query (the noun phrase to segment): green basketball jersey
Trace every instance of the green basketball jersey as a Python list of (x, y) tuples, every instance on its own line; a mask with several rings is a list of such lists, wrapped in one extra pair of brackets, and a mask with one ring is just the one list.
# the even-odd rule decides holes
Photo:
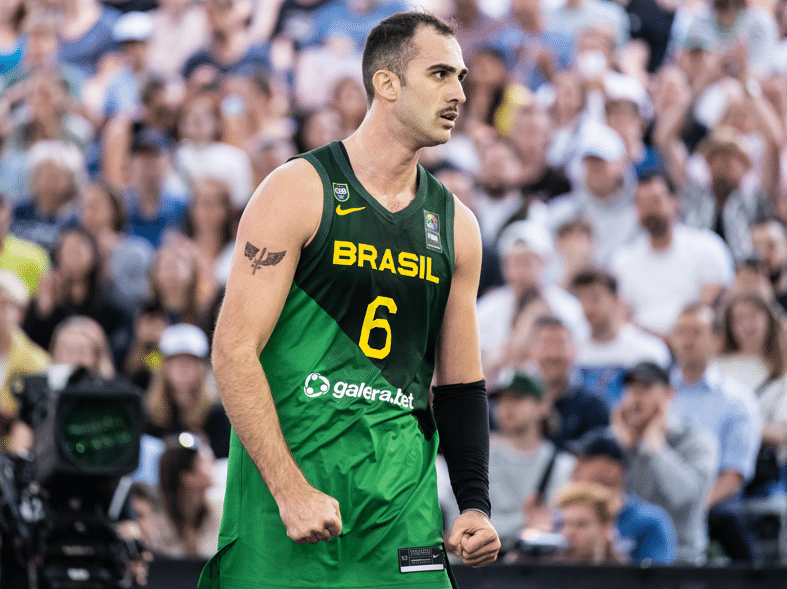
[(438, 441), (428, 401), (437, 343), (450, 288), (454, 262), (453, 241), (454, 200), (452, 194), (419, 165), (417, 195), (405, 209), (392, 214), (365, 190), (353, 173), (342, 146), (336, 142), (302, 156), (318, 170), (324, 189), (324, 207), (319, 231), (302, 253), (282, 314), (260, 358), (271, 387), (282, 429), (291, 451), (310, 484), (339, 501), (343, 523), (342, 534), (325, 543), (299, 545), (287, 537), (276, 504), (253, 463), (233, 431), (219, 552), (204, 568), (199, 587), (231, 589), (330, 587), (346, 589), (401, 587), (432, 589), (452, 587), (442, 546), (442, 519), (438, 502), (434, 464)]

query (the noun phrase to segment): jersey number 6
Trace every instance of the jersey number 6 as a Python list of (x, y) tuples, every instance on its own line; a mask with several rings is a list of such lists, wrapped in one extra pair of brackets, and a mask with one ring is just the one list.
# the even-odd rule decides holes
[[(375, 314), (379, 306), (385, 306), (390, 314), (395, 314), (398, 308), (392, 298), (381, 296), (377, 296), (367, 307), (360, 334), (359, 347), (367, 357), (378, 359), (383, 359), (390, 353), (391, 343), (391, 329), (388, 320), (381, 318), (375, 318)], [(386, 333), (385, 343), (382, 348), (374, 348), (370, 346), (369, 341), (371, 331), (375, 328), (383, 329)]]

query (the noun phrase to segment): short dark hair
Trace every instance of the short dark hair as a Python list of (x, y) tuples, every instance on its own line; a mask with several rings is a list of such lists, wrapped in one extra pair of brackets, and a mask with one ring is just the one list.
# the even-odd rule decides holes
[(613, 294), (617, 294), (618, 285), (617, 280), (613, 275), (603, 270), (592, 268), (588, 268), (577, 273), (571, 280), (570, 287), (571, 291), (584, 287), (599, 284), (605, 287)]
[(559, 328), (568, 330), (567, 325), (558, 317), (554, 315), (542, 315), (537, 318), (534, 323), (534, 328), (536, 332), (544, 328)]
[(666, 186), (670, 195), (674, 198), (676, 198), (677, 194), (674, 186), (666, 172), (662, 167), (658, 166), (649, 167), (639, 173), (637, 181), (638, 186), (651, 183), (658, 180), (662, 181)]
[(397, 13), (382, 20), (369, 34), (366, 40), (362, 58), (362, 75), (368, 103), (372, 103), (374, 97), (373, 76), (378, 70), (389, 70), (398, 76), (402, 84), (405, 84), (405, 71), (408, 64), (414, 57), (414, 49), (412, 41), (418, 29), (422, 26), (431, 26), (440, 34), (447, 36), (455, 36), (455, 31), (454, 27), (432, 15), (426, 13), (413, 11)]

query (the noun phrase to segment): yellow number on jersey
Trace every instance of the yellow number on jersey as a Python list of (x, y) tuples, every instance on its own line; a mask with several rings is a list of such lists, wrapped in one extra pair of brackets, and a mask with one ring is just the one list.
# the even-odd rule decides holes
[[(379, 296), (367, 306), (365, 317), (362, 325), (359, 343), (359, 347), (367, 357), (378, 359), (383, 359), (390, 353), (391, 343), (391, 331), (389, 322), (385, 319), (381, 318), (375, 318), (375, 314), (379, 306), (385, 306), (391, 314), (397, 313), (397, 307), (392, 298)], [(386, 337), (385, 342), (382, 348), (372, 348), (369, 343), (370, 334), (373, 328), (378, 328), (383, 329), (386, 333)]]

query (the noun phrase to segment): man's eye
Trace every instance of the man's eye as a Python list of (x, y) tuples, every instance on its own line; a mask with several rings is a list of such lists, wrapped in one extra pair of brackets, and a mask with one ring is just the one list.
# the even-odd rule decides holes
[(436, 71), (435, 74), (436, 77), (441, 80), (445, 78), (446, 72), (444, 71)]

